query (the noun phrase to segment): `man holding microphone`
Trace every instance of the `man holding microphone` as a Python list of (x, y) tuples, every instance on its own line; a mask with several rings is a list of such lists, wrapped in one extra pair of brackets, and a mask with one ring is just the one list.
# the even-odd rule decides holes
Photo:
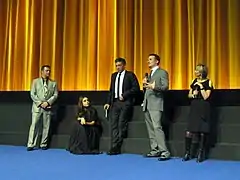
[(165, 139), (165, 135), (162, 128), (161, 121), (164, 109), (164, 100), (163, 93), (168, 90), (169, 86), (169, 80), (167, 71), (159, 67), (160, 61), (160, 57), (156, 54), (150, 54), (148, 58), (148, 65), (151, 70), (149, 77), (145, 77), (143, 81), (144, 88), (146, 88), (146, 91), (144, 95), (143, 107), (143, 111), (145, 116), (145, 120), (149, 136), (150, 142), (151, 151), (145, 157), (159, 157), (159, 161), (167, 160), (170, 159), (170, 153), (166, 146)]

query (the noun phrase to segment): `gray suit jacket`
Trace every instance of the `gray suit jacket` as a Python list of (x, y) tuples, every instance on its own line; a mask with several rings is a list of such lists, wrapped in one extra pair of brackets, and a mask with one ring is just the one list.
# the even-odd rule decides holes
[(169, 80), (168, 73), (166, 70), (162, 69), (158, 68), (160, 69), (157, 69), (149, 80), (150, 80), (150, 83), (153, 83), (155, 80), (155, 87), (152, 91), (152, 89), (147, 89), (144, 96), (143, 109), (143, 111), (149, 110), (158, 111), (163, 111), (164, 107), (164, 101), (163, 92), (168, 90), (169, 88)]
[[(58, 92), (57, 83), (54, 81), (49, 79), (48, 82), (48, 94), (45, 98), (44, 95), (44, 90), (43, 79), (41, 78), (37, 78), (33, 80), (30, 93), (31, 97), (32, 101), (33, 99), (32, 112), (40, 112), (41, 108), (40, 106), (42, 102), (48, 102), (51, 107), (56, 100), (58, 96)], [(52, 109), (49, 109), (49, 111), (50, 113)]]

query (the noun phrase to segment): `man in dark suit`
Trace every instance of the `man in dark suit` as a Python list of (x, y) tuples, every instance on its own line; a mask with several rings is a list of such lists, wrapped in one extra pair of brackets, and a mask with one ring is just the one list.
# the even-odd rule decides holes
[(165, 135), (161, 125), (161, 121), (164, 109), (164, 99), (163, 95), (164, 91), (168, 90), (169, 86), (169, 80), (167, 71), (159, 67), (160, 61), (160, 57), (156, 54), (150, 54), (148, 58), (148, 65), (151, 70), (150, 77), (144, 78), (143, 83), (146, 90), (144, 97), (143, 109), (145, 116), (145, 120), (149, 136), (150, 141), (151, 151), (145, 157), (159, 157), (159, 160), (168, 160), (170, 157), (170, 153), (166, 146), (165, 139)]
[(104, 106), (104, 109), (107, 110), (111, 107), (111, 113), (110, 121), (112, 133), (112, 142), (111, 149), (106, 153), (109, 155), (115, 155), (121, 153), (121, 147), (124, 139), (127, 135), (127, 125), (133, 108), (134, 102), (134, 97), (140, 90), (139, 84), (135, 74), (133, 72), (125, 70), (126, 63), (125, 59), (121, 58), (117, 58), (115, 61), (117, 72), (113, 73), (111, 77), (111, 81), (109, 93), (108, 97), (107, 102)]

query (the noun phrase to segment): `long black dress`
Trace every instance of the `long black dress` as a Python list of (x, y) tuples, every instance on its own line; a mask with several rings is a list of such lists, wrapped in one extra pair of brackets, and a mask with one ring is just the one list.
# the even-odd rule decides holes
[[(196, 90), (198, 90), (199, 92), (196, 98), (192, 99), (190, 108), (189, 119), (188, 124), (187, 131), (198, 133), (209, 133), (210, 128), (211, 112), (211, 106), (210, 102), (211, 98), (210, 97), (206, 100), (204, 100), (201, 94), (200, 89), (201, 88), (197, 85), (193, 85), (197, 82), (197, 79), (195, 79), (190, 86), (193, 91)], [(212, 90), (213, 88), (212, 83), (208, 78), (206, 81), (202, 82), (203, 88), (206, 90)]]
[(98, 117), (96, 109), (92, 107), (90, 107), (79, 113), (77, 118), (81, 118), (81, 117), (85, 118), (86, 122), (96, 121), (94, 125), (81, 125), (79, 120), (75, 120), (72, 131), (71, 133), (67, 150), (72, 153), (75, 154), (98, 154), (99, 152), (99, 146), (101, 134), (101, 126)]

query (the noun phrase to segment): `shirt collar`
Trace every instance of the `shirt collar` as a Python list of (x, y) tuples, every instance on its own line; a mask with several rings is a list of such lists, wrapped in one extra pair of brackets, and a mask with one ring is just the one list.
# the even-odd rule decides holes
[[(41, 77), (44, 84), (45, 80), (43, 77), (42, 77)], [(47, 77), (46, 82), (47, 84), (49, 80), (49, 79)]]
[[(126, 71), (127, 70), (125, 70), (121, 72), (121, 75), (124, 75)], [(120, 74), (119, 71), (118, 74)]]
[(157, 66), (154, 67), (150, 70), (153, 72), (157, 70), (158, 69), (160, 68)]

